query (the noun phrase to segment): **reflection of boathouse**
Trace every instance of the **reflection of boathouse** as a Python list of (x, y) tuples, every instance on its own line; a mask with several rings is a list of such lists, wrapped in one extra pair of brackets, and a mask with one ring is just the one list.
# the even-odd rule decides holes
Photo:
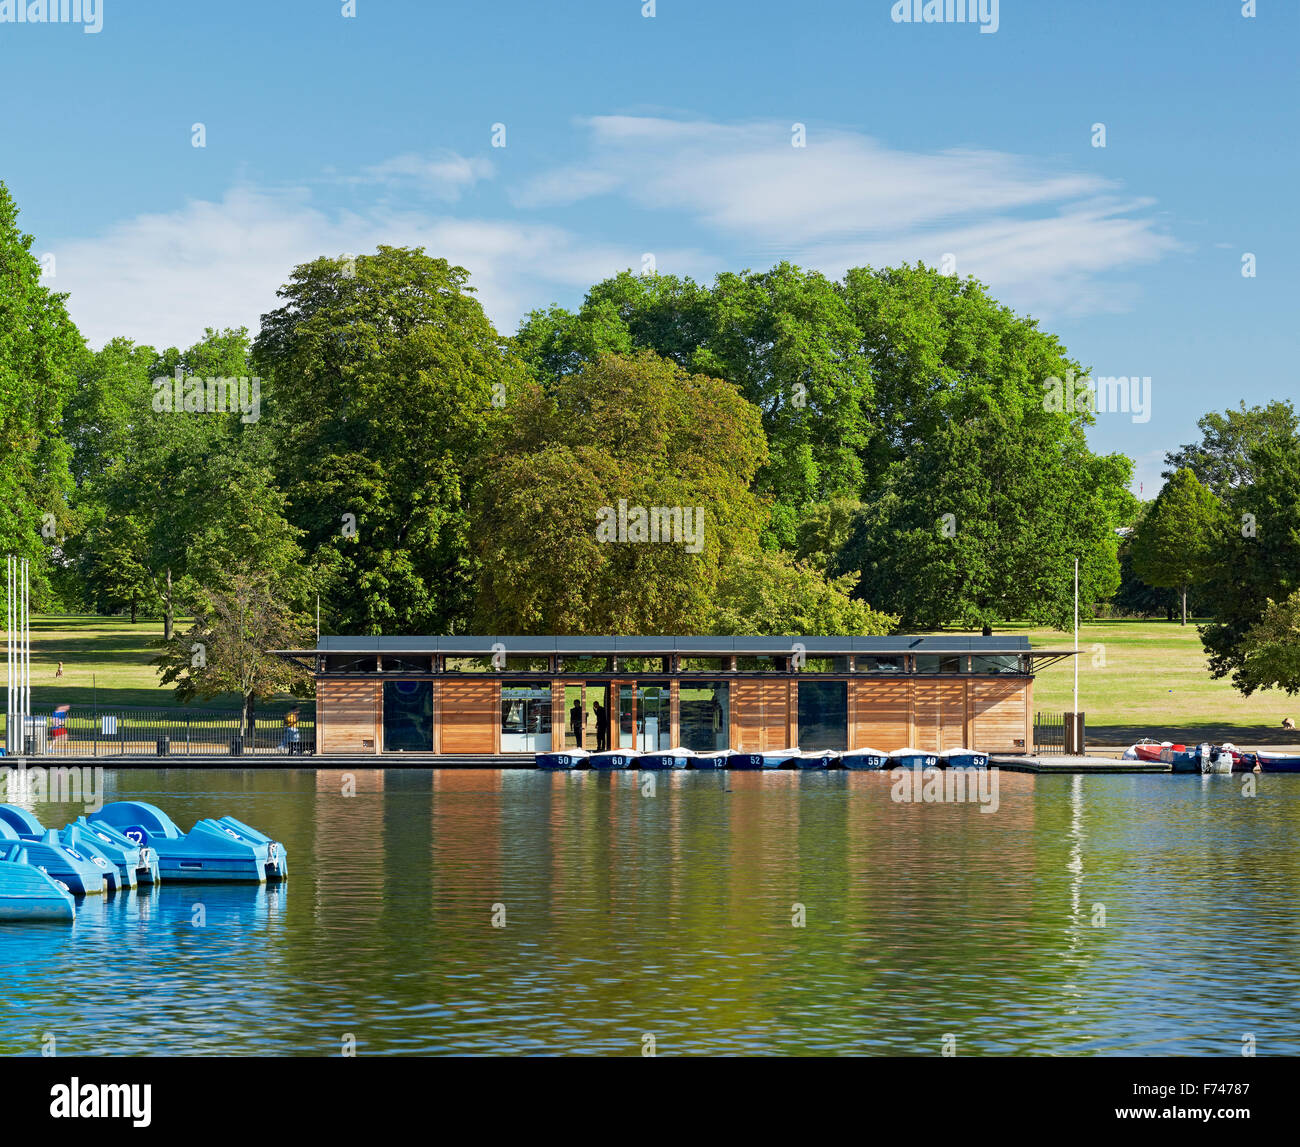
[(329, 753), (525, 754), (558, 747), (653, 749), (679, 746), (695, 749), (860, 748), (936, 750), (963, 746), (992, 751), (1027, 751), (1033, 747), (1033, 673), (1068, 652), (1031, 650), (1025, 637), (463, 637), (322, 637), (316, 650), (280, 651), (310, 664), (316, 679), (318, 752)]

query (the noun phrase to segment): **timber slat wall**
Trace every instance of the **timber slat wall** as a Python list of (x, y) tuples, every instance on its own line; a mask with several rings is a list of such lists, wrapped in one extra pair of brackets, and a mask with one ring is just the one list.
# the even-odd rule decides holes
[[(927, 751), (967, 746), (989, 751), (1032, 751), (1032, 678), (955, 676), (947, 678), (901, 676), (849, 678), (848, 701), (848, 749), (873, 748), (888, 752), (907, 745)], [(435, 752), (449, 754), (491, 754), (500, 752), (500, 682), (495, 679), (444, 678), (434, 683)], [(371, 754), (382, 751), (382, 682), (374, 679), (323, 677), (317, 679), (317, 734), (320, 753)], [(730, 679), (730, 746), (745, 751), (765, 751), (798, 745), (798, 678), (784, 677), (772, 680)], [(562, 745), (567, 719), (563, 687), (573, 683), (554, 679), (552, 686), (552, 730), (555, 746)], [(675, 741), (680, 725), (679, 688), (675, 681), (671, 686), (670, 712)]]
[(441, 692), (440, 717), (440, 753), (499, 753), (500, 720), (500, 683), (495, 680), (448, 680), (437, 682), (434, 693)]
[(317, 751), (321, 753), (372, 753), (378, 752), (381, 720), (381, 682), (377, 680), (324, 678), (317, 681)]

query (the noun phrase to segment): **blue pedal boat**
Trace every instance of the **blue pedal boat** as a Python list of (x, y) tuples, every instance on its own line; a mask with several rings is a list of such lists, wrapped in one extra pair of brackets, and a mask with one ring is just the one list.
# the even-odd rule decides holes
[(691, 750), (679, 747), (671, 749), (645, 752), (637, 756), (635, 760), (635, 767), (641, 771), (683, 769), (688, 768), (694, 755)]
[[(102, 840), (87, 831), (84, 825), (73, 824), (58, 830), (47, 830), (31, 812), (16, 805), (0, 804), (0, 818), (18, 833), (24, 841), (46, 841), (52, 832), (60, 846), (86, 858), (104, 874), (106, 892), (114, 893), (125, 887), (135, 888), (138, 880), (138, 871), (145, 862), (140, 855), (140, 850), (128, 842), (128, 856), (120, 856), (107, 836)], [(129, 858), (130, 864), (120, 863)]]
[[(153, 847), (138, 844), (110, 825), (102, 823), (92, 825), (83, 815), (68, 826), (61, 836), (70, 843), (87, 841), (98, 849), (116, 865), (126, 886), (134, 887), (140, 884), (157, 884), (161, 881), (158, 857)], [(72, 840), (68, 840), (68, 833), (78, 834)]]
[(988, 767), (989, 761), (988, 754), (963, 748), (944, 750), (938, 754), (941, 767), (953, 769), (984, 769)]
[(588, 768), (595, 770), (618, 770), (630, 768), (637, 754), (628, 750), (609, 750), (590, 754), (588, 758)]
[(889, 759), (892, 767), (899, 768), (917, 768), (921, 769), (936, 768), (940, 765), (939, 755), (935, 752), (925, 752), (909, 747), (904, 747), (891, 752)]
[[(0, 816), (0, 848), (12, 849), (12, 845), (20, 843), (27, 854), (28, 863), (65, 885), (74, 896), (102, 895), (116, 886), (116, 871), (102, 854), (96, 855), (65, 845), (54, 830), (47, 830), (29, 834), (21, 832), (4, 816)], [(14, 805), (0, 805), (0, 810), (16, 812), (26, 817), (31, 815)], [(40, 823), (31, 818), (38, 830)]]
[(841, 766), (846, 769), (860, 771), (878, 771), (887, 768), (890, 758), (890, 753), (870, 748), (863, 748), (841, 754), (840, 759)]
[(107, 824), (138, 844), (152, 848), (157, 854), (161, 879), (165, 881), (201, 881), (276, 882), (287, 878), (287, 856), (283, 846), (259, 831), (229, 816), (217, 819), (207, 818), (198, 821), (189, 833), (182, 833), (176, 824), (160, 808), (145, 802), (124, 801), (109, 803), (88, 818), (92, 826)]
[(591, 755), (588, 751), (576, 748), (560, 751), (535, 753), (535, 764), (537, 768), (544, 770), (569, 770), (587, 767), (588, 762)]
[(12, 844), (0, 851), (0, 923), (41, 921), (72, 922), (75, 918), (75, 901), (67, 887), (30, 862), (28, 851), (22, 843)]
[(792, 762), (798, 770), (823, 770), (837, 766), (839, 757), (838, 752), (831, 750), (804, 750), (794, 757)]

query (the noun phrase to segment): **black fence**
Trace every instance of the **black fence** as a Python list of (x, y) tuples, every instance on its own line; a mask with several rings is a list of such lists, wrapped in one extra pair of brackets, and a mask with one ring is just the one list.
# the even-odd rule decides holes
[(1042, 755), (1062, 754), (1081, 755), (1086, 753), (1086, 717), (1084, 713), (1045, 713), (1036, 711), (1034, 730), (1035, 751)]
[(237, 710), (114, 708), (73, 707), (28, 717), (24, 741), (27, 756), (107, 757), (120, 756), (180, 756), (307, 755), (315, 753), (316, 736), (314, 714), (299, 712), (294, 718), (281, 713), (256, 714), (252, 736), (244, 728), (243, 714)]
[(1035, 713), (1034, 732), (1034, 751), (1041, 755), (1059, 755), (1065, 753), (1066, 741), (1066, 718), (1064, 713), (1045, 713), (1040, 711)]

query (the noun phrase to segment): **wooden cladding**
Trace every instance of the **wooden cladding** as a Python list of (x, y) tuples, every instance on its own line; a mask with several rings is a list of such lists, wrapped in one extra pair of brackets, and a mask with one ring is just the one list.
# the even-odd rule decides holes
[(445, 754), (498, 753), (501, 717), (500, 710), (500, 684), (494, 680), (457, 680), (445, 679), (435, 685), (438, 720), (437, 750)]
[[(873, 748), (888, 752), (907, 745), (926, 751), (965, 747), (989, 751), (1032, 751), (1032, 678), (1016, 676), (899, 677), (861, 677), (848, 679), (848, 749)], [(375, 679), (321, 677), (317, 681), (317, 750), (323, 754), (372, 754), (384, 751), (382, 681)], [(434, 685), (434, 751), (446, 754), (495, 754), (501, 751), (500, 683), (497, 679), (443, 678)], [(770, 680), (741, 678), (729, 681), (730, 747), (745, 751), (769, 751), (799, 744), (797, 675)], [(566, 728), (565, 681), (551, 681), (552, 744), (562, 746)], [(671, 682), (669, 715), (674, 743), (680, 734), (679, 682)], [(587, 748), (592, 748), (593, 729), (587, 729)]]
[(317, 752), (346, 754), (365, 753), (373, 754), (379, 751), (381, 700), (381, 682), (377, 680), (322, 678), (317, 681), (316, 713), (318, 744)]
[(791, 726), (792, 682), (789, 678), (776, 681), (738, 680), (730, 683), (730, 747), (746, 751), (765, 751), (791, 747)]

